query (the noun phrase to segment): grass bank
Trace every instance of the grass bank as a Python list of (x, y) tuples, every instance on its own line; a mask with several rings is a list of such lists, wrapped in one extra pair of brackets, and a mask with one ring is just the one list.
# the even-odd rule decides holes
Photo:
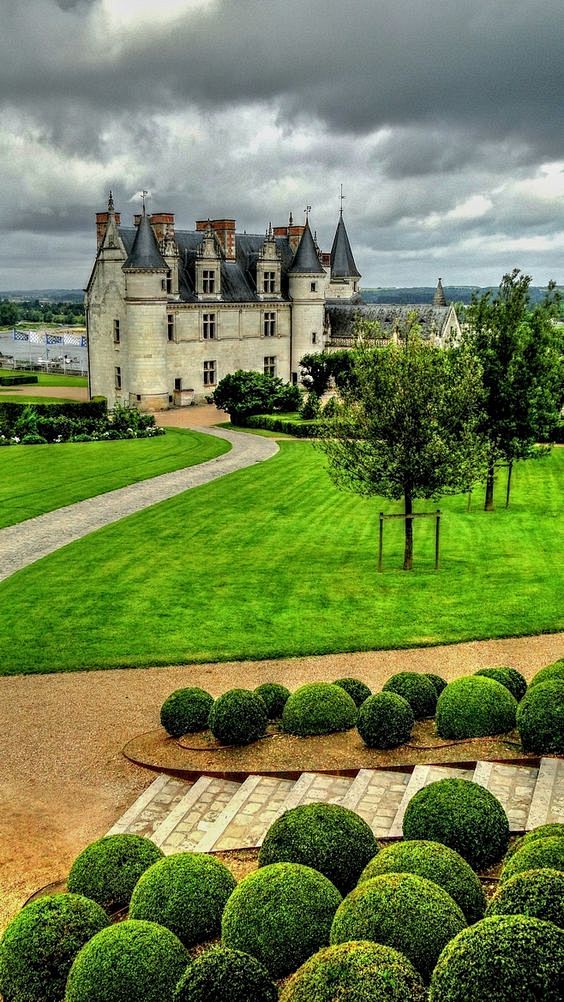
[[(29, 385), (52, 386), (72, 386), (83, 387), (87, 386), (87, 377), (75, 375), (68, 375), (61, 373), (54, 373), (30, 372), (27, 370), (16, 370), (0, 368), (0, 376), (23, 375), (33, 375), (38, 377), (37, 383)], [(5, 387), (9, 390), (11, 388)]]

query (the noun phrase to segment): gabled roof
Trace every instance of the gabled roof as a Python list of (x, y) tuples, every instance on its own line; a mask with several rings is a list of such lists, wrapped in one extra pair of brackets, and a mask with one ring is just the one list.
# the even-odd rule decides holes
[(344, 223), (342, 213), (341, 213), (332, 246), (331, 253), (331, 278), (357, 278), (361, 277), (355, 263), (347, 232)]
[(307, 220), (292, 264), (288, 272), (290, 274), (318, 274), (322, 275), (325, 273), (317, 252), (314, 240)]
[(161, 254), (149, 218), (143, 212), (131, 250), (127, 259), (123, 266), (124, 270), (160, 270), (167, 271), (168, 267)]
[(333, 302), (327, 305), (326, 311), (331, 327), (331, 338), (353, 338), (357, 319), (377, 321), (380, 325), (384, 334), (389, 336), (395, 331), (401, 332), (405, 327), (410, 316), (415, 314), (416, 323), (420, 326), (422, 339), (426, 340), (435, 337), (442, 338), (454, 311), (452, 306), (439, 307), (426, 304), (419, 305), (415, 304), (404, 305), (388, 304), (350, 304)]

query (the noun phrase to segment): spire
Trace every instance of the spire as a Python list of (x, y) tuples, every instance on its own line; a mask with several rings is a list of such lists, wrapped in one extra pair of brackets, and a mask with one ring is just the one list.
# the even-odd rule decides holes
[(356, 266), (342, 215), (342, 204), (338, 223), (331, 251), (331, 278), (359, 278), (361, 277)]
[(161, 255), (152, 227), (143, 204), (143, 211), (131, 251), (123, 267), (127, 270), (160, 270), (167, 271), (168, 267)]
[(320, 262), (308, 222), (307, 220), (292, 264), (289, 270), (289, 274), (294, 274), (298, 273), (307, 274), (324, 274), (324, 270)]
[(114, 213), (114, 203), (112, 190), (110, 188), (109, 192), (108, 207), (108, 213)]
[(444, 307), (448, 305), (442, 284), (441, 278), (439, 276), (437, 287), (433, 299), (433, 306)]

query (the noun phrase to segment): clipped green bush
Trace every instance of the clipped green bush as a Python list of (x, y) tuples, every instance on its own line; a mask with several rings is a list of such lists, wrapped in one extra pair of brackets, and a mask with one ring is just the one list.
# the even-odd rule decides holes
[(223, 947), (217, 947), (197, 956), (190, 964), (178, 983), (173, 998), (173, 1002), (278, 1002), (278, 991), (265, 968), (253, 957), (241, 951)]
[(475, 675), (460, 678), (448, 684), (438, 698), (436, 713), (436, 727), (438, 735), (443, 738), (458, 740), (507, 733), (515, 728), (517, 703), (514, 697), (504, 685), (490, 678)]
[(359, 709), (357, 727), (364, 744), (371, 748), (386, 749), (398, 747), (410, 739), (415, 720), (414, 713), (409, 703), (403, 697), (392, 691), (383, 691), (370, 696)]
[(318, 682), (302, 686), (292, 694), (285, 705), (282, 718), (282, 725), (285, 732), (299, 736), (320, 735), (353, 728), (357, 719), (357, 708), (351, 696), (336, 684)]
[(138, 882), (132, 895), (129, 913), (130, 918), (155, 922), (170, 929), (187, 947), (205, 941), (220, 933), (222, 910), (236, 885), (235, 879), (227, 867), (213, 856), (202, 853), (182, 852), (161, 859), (146, 871)]
[(126, 834), (106, 836), (92, 843), (81, 852), (72, 865), (67, 881), (68, 890), (89, 897), (111, 913), (128, 906), (134, 888), (142, 873), (163, 856), (162, 852), (150, 839), (134, 834)]
[(506, 859), (508, 859), (524, 845), (536, 840), (553, 836), (557, 836), (564, 837), (564, 823), (550, 823), (536, 827), (514, 841), (507, 851)]
[(529, 841), (507, 859), (501, 871), (500, 880), (504, 882), (517, 873), (535, 869), (547, 868), (564, 871), (564, 838), (557, 836), (553, 836)]
[(369, 687), (361, 680), (354, 677), (346, 677), (335, 680), (333, 684), (338, 685), (348, 693), (354, 701), (356, 706), (360, 707), (364, 702), (372, 693)]
[(342, 898), (338, 890), (324, 875), (309, 867), (293, 863), (275, 863), (252, 872), (239, 883), (226, 904), (222, 920), (222, 945), (251, 954), (267, 968), (273, 978), (280, 978), (297, 969), (304, 961), (321, 947), (328, 944), (332, 920)]
[(533, 676), (533, 677), (529, 684), (529, 689), (539, 684), (549, 681), (560, 680), (564, 681), (564, 658), (561, 659), (542, 668)]
[(276, 720), (281, 718), (285, 704), (290, 696), (290, 691), (284, 686), (278, 683), (265, 683), (255, 688), (254, 693), (262, 699), (266, 707), (269, 720)]
[(175, 691), (166, 699), (161, 708), (160, 715), (160, 722), (169, 735), (176, 738), (188, 733), (196, 732), (207, 728), (209, 714), (214, 701), (212, 696), (203, 689), (196, 687), (187, 687)]
[(434, 970), (430, 987), (429, 1002), (534, 1002), (561, 1002), (564, 979), (564, 933), (551, 923), (520, 915), (488, 917), (461, 932), (445, 947)]
[(280, 997), (281, 1002), (381, 1002), (425, 1002), (426, 992), (421, 977), (405, 956), (391, 947), (368, 941), (351, 941), (324, 948), (304, 963), (283, 988)]
[(466, 926), (466, 920), (462, 911), (446, 891), (433, 882), (413, 874), (394, 872), (380, 875), (365, 881), (349, 894), (338, 908), (331, 929), (331, 944), (355, 940), (371, 940), (397, 949), (406, 956), (424, 979), (428, 980), (442, 950), (448, 941)]
[(429, 679), (434, 686), (438, 697), (443, 690), (447, 684), (447, 680), (443, 678), (443, 677), (433, 673), (424, 673), (425, 677)]
[(551, 754), (564, 754), (564, 681), (556, 678), (552, 681), (541, 682), (527, 692), (517, 709), (517, 724), (523, 749), (540, 755)]
[(403, 697), (408, 702), (412, 709), (416, 720), (428, 718), (434, 715), (437, 703), (437, 691), (435, 686), (426, 675), (407, 671), (394, 674), (386, 682), (383, 687), (383, 691), (389, 691), (394, 692)]
[(252, 742), (263, 736), (266, 730), (268, 719), (265, 703), (260, 697), (250, 690), (235, 688), (228, 691), (216, 699), (211, 709), (209, 717), (209, 726), (214, 736), (217, 740), (226, 745), (244, 745)]
[(512, 667), (505, 666), (501, 667), (489, 667), (478, 670), (474, 675), (490, 678), (505, 686), (512, 694), (518, 702), (522, 699), (527, 690), (527, 682), (524, 676), (516, 669)]
[(378, 851), (379, 846), (369, 825), (354, 812), (336, 804), (317, 803), (298, 806), (285, 812), (271, 825), (265, 837), (259, 853), (259, 867), (279, 862), (291, 862), (306, 865), (324, 874), (344, 894), (354, 887), (363, 868)]
[(127, 920), (104, 929), (87, 942), (75, 959), (70, 971), (66, 987), (65, 1002), (161, 1002), (170, 998), (189, 961), (189, 955), (180, 941), (170, 930), (151, 922)]
[(62, 893), (38, 898), (25, 906), (11, 921), (0, 940), (0, 993), (5, 1002), (59, 1002), (63, 997), (68, 974), (75, 957), (87, 941), (109, 924), (109, 919), (100, 905), (78, 894)]
[(521, 914), (552, 922), (564, 930), (564, 871), (547, 868), (541, 868), (516, 873), (502, 884), (489, 902), (486, 915), (509, 914)]
[(434, 882), (443, 888), (461, 908), (468, 922), (472, 923), (483, 917), (486, 904), (485, 896), (479, 879), (465, 859), (457, 852), (439, 842), (420, 840), (405, 840), (386, 845), (367, 865), (361, 875), (359, 883), (363, 882), (381, 874), (393, 872), (411, 873)]
[(501, 804), (489, 790), (469, 780), (454, 778), (447, 778), (432, 783), (418, 791), (407, 805), (403, 823), (403, 834), (405, 839), (421, 839), (441, 842), (458, 852), (475, 869), (485, 868), (501, 859), (506, 851), (509, 840), (509, 824), (507, 816)]

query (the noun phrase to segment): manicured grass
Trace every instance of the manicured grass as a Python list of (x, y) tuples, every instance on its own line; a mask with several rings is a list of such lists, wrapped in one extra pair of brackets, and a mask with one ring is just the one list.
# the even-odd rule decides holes
[(21, 375), (27, 375), (29, 374), (38, 376), (38, 383), (29, 385), (54, 386), (76, 386), (83, 387), (87, 386), (87, 377), (75, 375), (67, 375), (60, 373), (49, 373), (35, 372), (29, 373), (25, 370), (20, 370), (4, 369), (0, 368), (0, 376)]
[(169, 429), (165, 435), (149, 439), (28, 446), (11, 446), (0, 449), (0, 528), (7, 526), (72, 503), (165, 473), (196, 464), (225, 453), (230, 447), (228, 443), (204, 434), (180, 429)]
[[(364, 499), (334, 490), (325, 472), (323, 456), (307, 442), (283, 442), (275, 458), (184, 494), (101, 530), (24, 570), (0, 585), (0, 662), (3, 673), (30, 672), (262, 657), (421, 645), (564, 629), (561, 497), (564, 451), (557, 448), (549, 458), (516, 466), (511, 508), (486, 514), (477, 507), (467, 514), (465, 496), (443, 500), (442, 569), (433, 572), (434, 521), (422, 519), (415, 522), (415, 571), (401, 572), (402, 541), (399, 520), (386, 523), (384, 574), (376, 573), (378, 510), (394, 507), (377, 499)], [(432, 502), (420, 502), (417, 511), (436, 507)]]
[(257, 435), (257, 436), (278, 439), (292, 439), (292, 436), (282, 433), (274, 432), (263, 429), (258, 429), (247, 427), (243, 427), (235, 425), (228, 421), (229, 422), (220, 422), (214, 426), (239, 432)]
[(4, 392), (0, 387), (0, 402), (4, 401), (25, 404), (35, 404), (66, 403), (72, 403), (77, 402), (67, 398), (61, 397), (35, 396), (25, 393), (21, 393), (17, 394), (12, 391)]

